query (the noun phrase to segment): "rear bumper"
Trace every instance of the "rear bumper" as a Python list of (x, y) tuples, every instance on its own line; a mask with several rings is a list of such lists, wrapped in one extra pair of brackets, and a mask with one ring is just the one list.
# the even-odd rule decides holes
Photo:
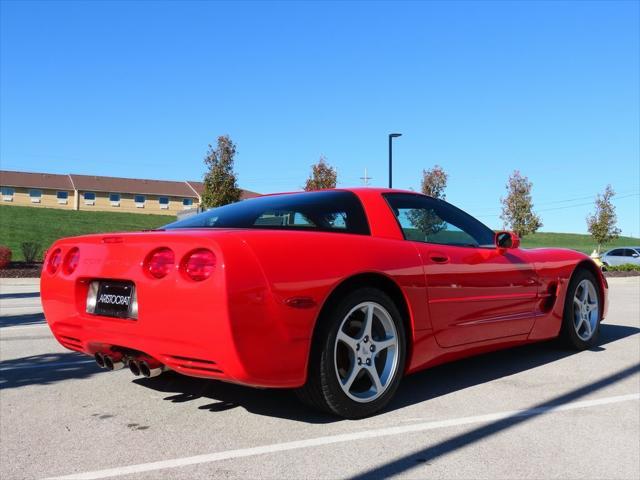
[[(131, 256), (115, 258), (99, 254), (103, 246), (81, 245), (81, 262), (76, 272), (69, 275), (59, 272), (51, 274), (44, 268), (41, 280), (41, 298), (46, 319), (56, 339), (67, 348), (87, 354), (121, 352), (129, 355), (137, 353), (152, 357), (169, 368), (185, 375), (217, 379), (250, 386), (283, 388), (298, 387), (306, 381), (306, 362), (309, 349), (309, 335), (288, 327), (292, 322), (275, 303), (260, 277), (241, 286), (235, 285), (229, 293), (229, 276), (217, 245), (213, 243), (206, 246), (214, 250), (220, 261), (216, 274), (201, 282), (185, 281), (177, 271), (161, 279), (149, 279), (134, 258), (144, 258), (148, 247)], [(137, 320), (113, 318), (86, 313), (86, 299), (90, 282), (99, 279), (131, 281), (135, 284), (139, 308)], [(194, 247), (192, 243), (182, 246), (174, 242), (172, 246), (178, 258)], [(55, 247), (65, 251), (77, 244), (73, 238), (56, 243)], [(248, 272), (242, 278), (253, 278)]]
[[(225, 306), (211, 301), (203, 302), (198, 306), (178, 311), (165, 303), (163, 311), (141, 308), (138, 320), (118, 319), (71, 311), (69, 305), (77, 305), (77, 301), (63, 301), (59, 294), (55, 300), (47, 293), (54, 285), (48, 285), (43, 292), (43, 305), (47, 321), (55, 337), (64, 347), (93, 356), (97, 352), (113, 354), (119, 352), (129, 355), (139, 353), (153, 358), (173, 370), (184, 375), (222, 380), (257, 387), (297, 387), (304, 383), (303, 368), (288, 368), (284, 372), (281, 366), (287, 363), (275, 357), (270, 365), (260, 354), (259, 343), (270, 338), (258, 339), (241, 335), (231, 329)], [(287, 349), (283, 345), (282, 354), (285, 358)], [(301, 347), (307, 349), (306, 340)], [(175, 297), (185, 296), (176, 293)]]

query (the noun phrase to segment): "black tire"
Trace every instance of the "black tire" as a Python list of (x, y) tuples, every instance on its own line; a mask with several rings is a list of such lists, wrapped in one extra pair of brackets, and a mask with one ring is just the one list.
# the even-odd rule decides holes
[[(390, 402), (400, 383), (404, 370), (406, 355), (406, 335), (402, 317), (397, 307), (390, 297), (380, 290), (366, 287), (355, 290), (340, 299), (323, 314), (316, 332), (310, 355), (307, 383), (296, 391), (299, 398), (306, 404), (326, 412), (350, 419), (358, 419), (373, 415), (381, 410)], [(340, 385), (334, 362), (334, 350), (339, 329), (343, 321), (350, 311), (363, 302), (375, 302), (387, 311), (396, 329), (398, 358), (395, 371), (389, 379), (385, 390), (379, 397), (365, 403), (353, 400), (345, 393)]]
[[(602, 317), (602, 295), (600, 283), (591, 271), (581, 268), (574, 273), (569, 284), (565, 301), (562, 326), (560, 336), (565, 345), (573, 349), (581, 351), (592, 347), (597, 343)], [(581, 339), (576, 330), (574, 320), (574, 299), (578, 286), (585, 280), (591, 282), (594, 287), (597, 294), (598, 310), (598, 316), (596, 325), (590, 338), (587, 340)]]

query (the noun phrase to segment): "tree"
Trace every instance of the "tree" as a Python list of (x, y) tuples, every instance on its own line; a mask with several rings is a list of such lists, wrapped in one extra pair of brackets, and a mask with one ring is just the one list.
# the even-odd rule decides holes
[(318, 162), (312, 166), (312, 171), (310, 176), (306, 181), (304, 188), (305, 191), (308, 191), (324, 189), (331, 189), (336, 188), (337, 180), (337, 171), (327, 163), (325, 157), (321, 156)]
[(597, 244), (597, 252), (600, 253), (602, 245), (618, 238), (621, 230), (616, 227), (617, 219), (615, 208), (611, 200), (616, 194), (610, 185), (607, 185), (603, 194), (597, 194), (595, 201), (595, 212), (586, 218), (588, 230)]
[(501, 198), (502, 208), (501, 218), (506, 226), (517, 233), (521, 237), (534, 233), (542, 226), (542, 222), (539, 216), (533, 212), (533, 206), (531, 194), (532, 184), (526, 176), (522, 176), (519, 171), (515, 170), (509, 178), (506, 188), (508, 193), (505, 198)]
[[(446, 227), (446, 223), (432, 210), (418, 209), (408, 211), (407, 215), (413, 226), (424, 235), (425, 239), (438, 233)], [(444, 192), (447, 184), (448, 176), (442, 167), (436, 165), (428, 170), (422, 170), (423, 178), (421, 184), (421, 192), (431, 197), (444, 200), (446, 196)]]
[(241, 190), (237, 185), (236, 175), (233, 169), (234, 165), (234, 159), (236, 152), (236, 146), (227, 134), (217, 138), (217, 145), (215, 149), (210, 145), (206, 156), (204, 162), (208, 169), (204, 179), (205, 187), (201, 203), (204, 208), (209, 208), (216, 207), (239, 201), (241, 197)]
[(423, 170), (423, 177), (421, 185), (421, 189), (424, 194), (434, 198), (445, 199), (446, 195), (444, 191), (447, 185), (448, 175), (441, 166), (436, 165), (429, 170)]

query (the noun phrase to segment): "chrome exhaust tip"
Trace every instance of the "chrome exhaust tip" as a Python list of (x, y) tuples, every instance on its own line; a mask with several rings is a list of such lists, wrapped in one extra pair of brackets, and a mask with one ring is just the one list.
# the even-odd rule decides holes
[(150, 378), (155, 377), (161, 374), (165, 371), (165, 367), (162, 365), (153, 368), (145, 361), (141, 361), (139, 364), (139, 369), (141, 374), (146, 378)]
[(124, 362), (120, 359), (116, 360), (109, 356), (106, 355), (102, 358), (104, 358), (104, 362), (105, 368), (111, 371), (122, 369), (124, 366)]
[(131, 372), (134, 376), (140, 376), (141, 372), (140, 366), (138, 362), (135, 360), (130, 360), (128, 364), (128, 366)]
[(98, 352), (93, 356), (96, 362), (96, 364), (101, 368), (106, 368), (105, 363), (104, 355), (102, 353)]

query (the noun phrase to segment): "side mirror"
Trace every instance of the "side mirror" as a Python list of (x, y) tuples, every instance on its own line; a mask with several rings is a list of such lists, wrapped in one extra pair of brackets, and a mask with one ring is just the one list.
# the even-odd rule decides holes
[(518, 236), (515, 232), (502, 231), (496, 233), (495, 238), (495, 244), (497, 248), (502, 249), (514, 249), (520, 247), (520, 240)]
[(637, 253), (633, 253), (635, 254), (632, 254), (633, 259), (634, 258), (638, 258), (640, 255)]

